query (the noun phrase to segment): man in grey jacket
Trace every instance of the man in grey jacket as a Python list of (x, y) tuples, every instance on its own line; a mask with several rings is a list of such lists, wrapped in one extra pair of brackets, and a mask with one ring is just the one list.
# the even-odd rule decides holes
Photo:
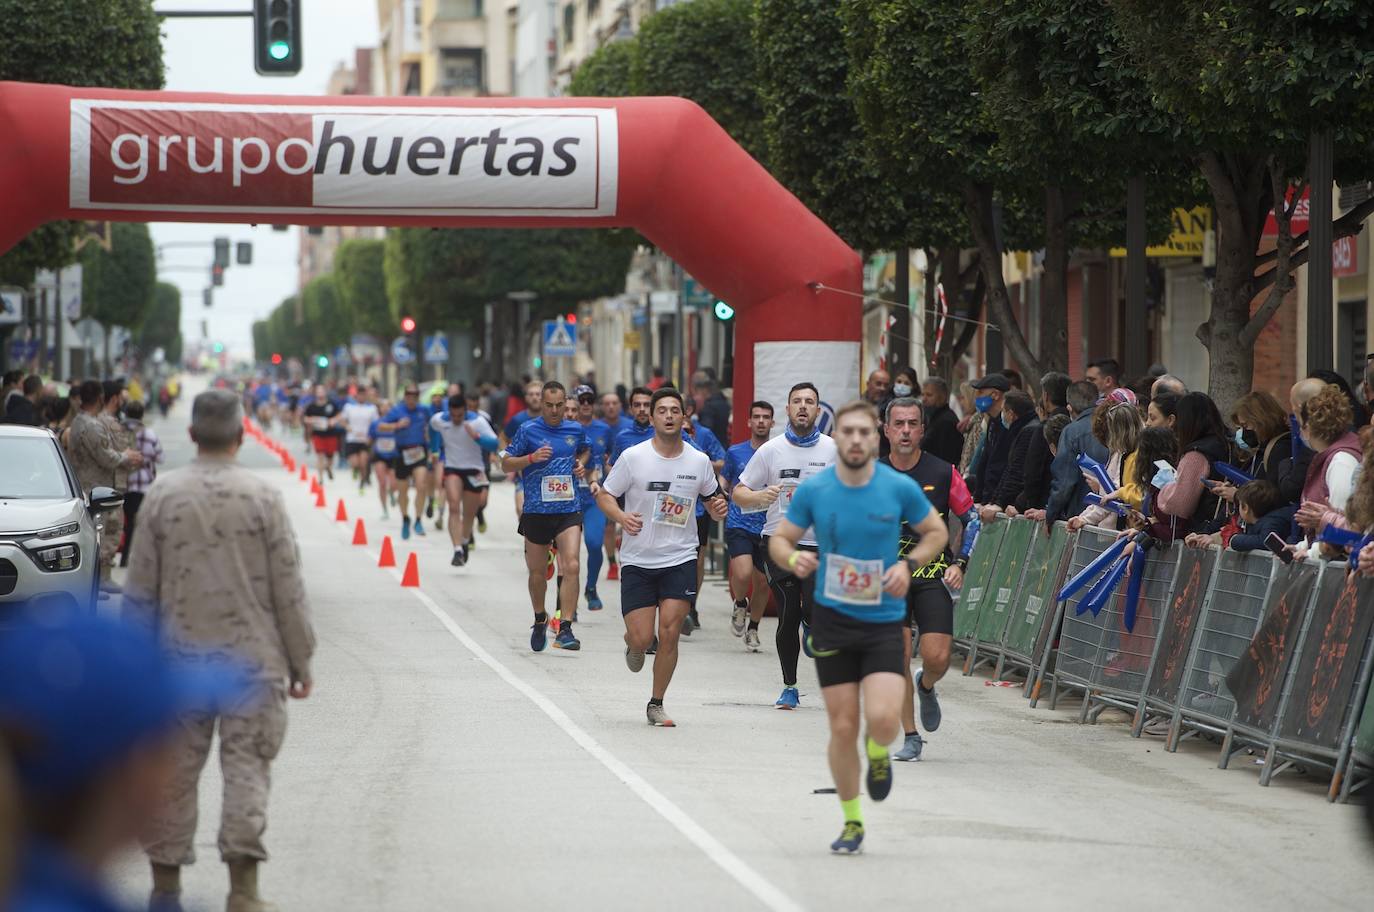
[(1077, 464), (1078, 455), (1085, 454), (1105, 465), (1110, 453), (1092, 434), (1092, 421), (1099, 392), (1092, 382), (1080, 381), (1072, 384), (1067, 391), (1067, 404), (1073, 420), (1062, 433), (1051, 468), (1052, 478), (1049, 500), (1046, 509), (1045, 521), (1051, 522), (1077, 515), (1086, 507), (1085, 497), (1089, 490), (1081, 470)]

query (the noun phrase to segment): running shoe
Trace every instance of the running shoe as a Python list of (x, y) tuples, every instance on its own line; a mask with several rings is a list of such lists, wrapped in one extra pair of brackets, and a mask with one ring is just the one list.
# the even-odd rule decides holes
[(425, 531), (422, 524), (422, 521), (417, 517), (414, 524), (414, 530), (416, 535), (421, 536), (425, 536)]
[(485, 534), (488, 528), (486, 520), (483, 512), (479, 512), (477, 516), (477, 531), (480, 533)]
[(552, 580), (556, 572), (556, 552), (552, 545), (549, 549), (545, 574), (547, 581)]
[(402, 527), (401, 536), (403, 540), (409, 540), (411, 533), (411, 522), (409, 517), (403, 515), (402, 522)]
[(620, 579), (619, 566), (617, 561), (611, 560), (609, 563), (607, 577), (608, 581), (617, 581)]
[(451, 566), (457, 567), (462, 566), (463, 562), (462, 557), (462, 548), (455, 548), (451, 560)]
[(920, 759), (924, 744), (923, 739), (918, 731), (906, 736), (902, 748), (892, 756), (893, 761), (914, 762)]
[(651, 644), (650, 648), (646, 650), (646, 655), (655, 655), (659, 644), (656, 634)]
[(888, 796), (892, 787), (892, 761), (890, 756), (885, 753), (881, 758), (869, 758), (869, 765), (866, 778), (867, 791), (870, 798), (874, 801), (882, 801)]
[(816, 656), (811, 639), (810, 626), (804, 619), (801, 624), (802, 635), (801, 640), (804, 653), (809, 658), (815, 658)]
[(364, 494), (366, 485), (360, 482), (358, 490), (360, 496)]
[(857, 821), (847, 821), (839, 838), (832, 842), (830, 847), (833, 854), (860, 854), (862, 850), (862, 843), (864, 836), (864, 828), (862, 823)]
[(477, 544), (474, 536), (473, 538), (469, 538), (465, 544), (465, 548), (468, 550), (472, 550), (476, 548)]
[(675, 727), (675, 723), (668, 716), (662, 704), (649, 703), (646, 707), (646, 716), (649, 724), (658, 727)]
[(557, 636), (554, 643), (555, 648), (571, 651), (576, 651), (580, 650), (580, 641), (575, 637), (571, 625), (561, 625)]
[(680, 637), (690, 637), (692, 633), (693, 627), (690, 616), (690, 614), (683, 618), (680, 630)]
[(933, 688), (928, 692), (922, 689), (921, 683), (923, 670), (918, 670), (914, 677), (914, 687), (919, 698), (921, 726), (928, 732), (933, 732), (937, 730), (941, 722), (942, 716), (938, 698)]
[(547, 623), (536, 622), (532, 625), (531, 630), (530, 645), (533, 652), (542, 652), (546, 648), (547, 642)]
[(469, 555), (468, 550), (465, 546), (461, 550), (461, 561), (460, 566), (465, 566), (469, 559)]
[(786, 710), (794, 710), (799, 708), (799, 694), (798, 689), (794, 686), (788, 686), (783, 689), (781, 695), (775, 703), (775, 708)]
[(443, 527), (443, 521), (444, 517), (442, 511), (435, 520), (434, 525), (435, 529), (442, 531)]
[(432, 519), (434, 516), (434, 512), (435, 502), (432, 496), (426, 500), (425, 517)]
[(584, 592), (588, 609), (592, 611), (598, 611), (602, 610), (604, 606), (602, 601), (594, 589), (589, 589)]
[(627, 644), (626, 648), (625, 659), (627, 666), (631, 672), (637, 673), (642, 669), (645, 662), (646, 653), (633, 651)]
[(382, 517), (384, 521), (389, 519), (389, 515), (388, 510), (385, 504), (382, 507)]
[(742, 600), (734, 603), (734, 607), (732, 615), (731, 626), (733, 635), (737, 637), (743, 636), (748, 623), (748, 607), (746, 601)]
[(744, 643), (748, 651), (757, 653), (761, 649), (760, 638), (757, 629), (750, 629), (746, 631), (744, 638)]

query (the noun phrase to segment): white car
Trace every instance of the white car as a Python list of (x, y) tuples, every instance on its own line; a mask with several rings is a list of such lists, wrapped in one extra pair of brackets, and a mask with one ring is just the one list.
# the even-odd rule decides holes
[(87, 499), (56, 436), (45, 429), (14, 425), (0, 425), (0, 610), (0, 620), (17, 606), (50, 606), (91, 610), (98, 596), (98, 569), (99, 513), (122, 508), (123, 494), (110, 487), (96, 487)]

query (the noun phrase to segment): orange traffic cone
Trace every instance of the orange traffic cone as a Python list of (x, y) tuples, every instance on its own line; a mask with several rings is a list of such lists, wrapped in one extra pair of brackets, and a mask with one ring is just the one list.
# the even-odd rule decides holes
[(346, 522), (347, 516), (344, 501), (341, 497), (337, 505), (335, 521), (340, 522)]
[(380, 568), (396, 567), (396, 562), (391, 539), (389, 535), (383, 537), (378, 566)]
[(305, 464), (301, 464), (299, 471), (299, 479), (304, 482), (308, 480), (308, 475), (307, 470)]
[(368, 543), (363, 520), (359, 518), (355, 521), (355, 526), (352, 544), (356, 546), (359, 545), (366, 546)]
[(416, 553), (410, 552), (403, 575), (401, 583), (401, 587), (419, 587), (418, 567)]
[(318, 508), (326, 508), (326, 502), (324, 492), (322, 488), (317, 490), (315, 506)]

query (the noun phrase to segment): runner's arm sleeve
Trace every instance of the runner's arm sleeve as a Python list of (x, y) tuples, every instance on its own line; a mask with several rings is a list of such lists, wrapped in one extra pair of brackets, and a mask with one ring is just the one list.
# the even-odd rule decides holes
[(767, 454), (756, 452), (753, 457), (740, 473), (735, 484), (741, 484), (753, 491), (757, 491), (767, 487), (769, 469), (766, 464), (767, 460)]
[(494, 429), (486, 419), (479, 416), (475, 421), (478, 432), (477, 442), (481, 450), (485, 452), (493, 452), (500, 446)]

